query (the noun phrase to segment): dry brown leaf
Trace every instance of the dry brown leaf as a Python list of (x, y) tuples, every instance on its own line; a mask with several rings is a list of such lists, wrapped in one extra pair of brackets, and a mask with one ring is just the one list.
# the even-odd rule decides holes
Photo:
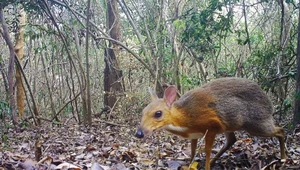
[(49, 165), (53, 162), (53, 159), (52, 158), (48, 156), (49, 157), (46, 157), (40, 160), (37, 164), (46, 163)]
[(96, 150), (96, 148), (90, 145), (88, 145), (85, 149), (86, 152), (88, 152)]

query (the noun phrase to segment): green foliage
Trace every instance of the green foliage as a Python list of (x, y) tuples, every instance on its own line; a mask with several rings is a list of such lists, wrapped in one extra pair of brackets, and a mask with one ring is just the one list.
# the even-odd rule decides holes
[(72, 106), (70, 104), (64, 108), (64, 113), (66, 113), (67, 114), (72, 112)]
[(24, 7), (25, 11), (29, 13), (42, 13), (42, 10), (44, 7), (43, 3), (39, 0), (30, 0), (24, 1), (20, 0), (20, 2)]
[(283, 76), (287, 78), (291, 78), (295, 79), (296, 71), (294, 67), (287, 66), (291, 63), (290, 62), (294, 61), (295, 55), (295, 47), (293, 43), (289, 43), (287, 48), (283, 52), (281, 48), (276, 41), (271, 41), (270, 43), (266, 43), (264, 37), (259, 33), (256, 35), (252, 35), (250, 39), (252, 44), (256, 45), (256, 48), (253, 48), (251, 55), (246, 59), (244, 63), (244, 67), (247, 72), (251, 72), (255, 75), (252, 76), (259, 81), (261, 85), (268, 87), (272, 87), (273, 85), (267, 82), (271, 79), (276, 78), (278, 70), (278, 60), (280, 56), (282, 58), (280, 62), (281, 66), (280, 67), (281, 71), (280, 76)]
[(214, 75), (217, 77), (230, 77), (234, 76), (235, 72), (235, 65), (233, 64), (228, 64), (224, 66), (218, 68), (218, 75)]
[(283, 102), (284, 110), (288, 110), (292, 108), (292, 103), (290, 98), (286, 98), (286, 100), (285, 98)]
[(294, 94), (295, 99), (300, 99), (300, 92), (296, 92), (295, 95)]
[(259, 49), (252, 52), (252, 56), (247, 59), (247, 62), (251, 63), (251, 65), (260, 65), (264, 66), (269, 65), (274, 58), (278, 53), (279, 51), (274, 48), (267, 48), (265, 49)]
[(107, 9), (107, 5), (105, 0), (100, 0), (101, 6), (102, 8), (106, 10)]
[(184, 30), (186, 26), (185, 25), (184, 21), (180, 19), (176, 19), (173, 23), (176, 29), (180, 30)]
[(7, 143), (8, 141), (8, 136), (4, 134), (1, 134), (1, 140), (3, 143)]
[(182, 41), (187, 42), (189, 47), (196, 48), (194, 49), (199, 50), (203, 53), (208, 52), (213, 50), (217, 47), (220, 47), (214, 39), (216, 37), (221, 39), (226, 37), (228, 32), (231, 32), (231, 28), (233, 16), (232, 10), (228, 10), (226, 14), (222, 9), (228, 5), (231, 1), (227, 0), (221, 3), (219, 0), (213, 0), (209, 2), (208, 6), (204, 9), (200, 11), (188, 13), (185, 16), (185, 26), (186, 28), (182, 35)]
[(287, 74), (287, 75), (295, 80), (296, 80), (297, 72), (297, 70), (291, 70), (285, 74)]
[(8, 130), (12, 127), (11, 126), (10, 124), (6, 124), (5, 126), (0, 126), (0, 130), (1, 138), (2, 143), (7, 143), (8, 141), (8, 136), (6, 135)]
[[(29, 37), (34, 40), (37, 39), (41, 39), (46, 37), (44, 36), (56, 35), (56, 33), (54, 29), (48, 28), (47, 28), (43, 25), (30, 25), (30, 24), (26, 27), (25, 32), (25, 36)], [(55, 43), (54, 41), (53, 43)]]
[(189, 87), (195, 87), (200, 86), (201, 83), (198, 77), (194, 75), (194, 76), (189, 77), (185, 75), (181, 75), (181, 80), (182, 86)]
[(284, 127), (288, 127), (286, 128), (290, 130), (294, 129), (294, 127), (293, 122), (288, 122), (286, 126)]
[(28, 121), (22, 121), (20, 124), (21, 127), (28, 127), (30, 125)]
[(1, 0), (0, 3), (0, 7), (3, 8), (9, 5), (10, 4), (14, 3), (14, 0)]
[(1, 117), (5, 115), (2, 114), (9, 113), (10, 113), (10, 110), (9, 105), (7, 101), (1, 101), (0, 104), (0, 113)]
[(14, 6), (21, 5), (23, 6), (25, 11), (28, 13), (41, 13), (44, 6), (42, 2), (43, 1), (37, 0), (25, 0), (27, 1), (21, 0), (1, 0), (0, 2), (0, 6), (1, 8), (5, 8), (7, 6), (12, 5)]

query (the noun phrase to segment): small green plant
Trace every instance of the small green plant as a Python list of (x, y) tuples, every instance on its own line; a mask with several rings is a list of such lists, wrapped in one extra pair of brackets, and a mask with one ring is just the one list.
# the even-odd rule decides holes
[(22, 121), (20, 124), (21, 127), (28, 127), (30, 125), (28, 121)]
[(7, 143), (8, 139), (8, 136), (5, 134), (1, 134), (1, 140), (3, 143)]

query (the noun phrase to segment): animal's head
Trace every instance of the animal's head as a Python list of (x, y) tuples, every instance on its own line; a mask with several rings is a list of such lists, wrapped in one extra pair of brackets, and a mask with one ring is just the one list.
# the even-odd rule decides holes
[(149, 92), (151, 96), (151, 103), (146, 106), (143, 110), (141, 123), (135, 135), (136, 137), (141, 138), (150, 134), (154, 131), (162, 128), (165, 126), (170, 124), (170, 114), (171, 114), (170, 110), (174, 101), (176, 100), (177, 92), (176, 87), (174, 86), (170, 86), (165, 90), (163, 98), (158, 98), (157, 94), (150, 88), (149, 87)]

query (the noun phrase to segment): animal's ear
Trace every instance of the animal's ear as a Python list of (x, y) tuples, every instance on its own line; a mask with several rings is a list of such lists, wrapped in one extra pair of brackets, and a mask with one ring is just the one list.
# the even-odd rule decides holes
[(173, 86), (170, 86), (165, 90), (164, 95), (164, 99), (169, 107), (171, 107), (171, 106), (176, 99), (177, 93), (177, 91), (176, 86), (172, 85)]
[(158, 97), (156, 93), (155, 93), (151, 87), (149, 87), (148, 90), (151, 96), (151, 100), (153, 101), (158, 99)]

